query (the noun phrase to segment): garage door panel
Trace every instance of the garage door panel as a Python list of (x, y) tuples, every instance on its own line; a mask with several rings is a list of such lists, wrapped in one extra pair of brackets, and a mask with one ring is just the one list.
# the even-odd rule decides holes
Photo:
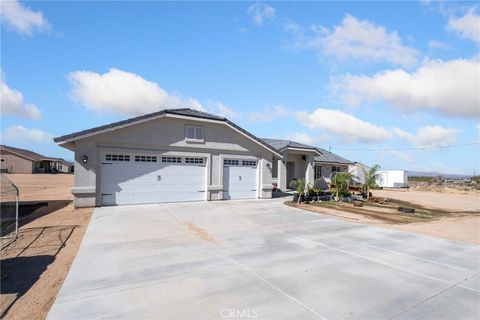
[[(107, 164), (102, 164), (101, 180), (102, 204), (106, 205), (125, 204), (169, 202), (188, 201), (198, 201), (205, 200), (206, 178), (206, 169), (205, 165), (194, 165), (182, 163), (140, 163), (131, 161), (126, 162)], [(135, 158), (131, 155), (131, 159)]]
[(223, 198), (227, 200), (230, 199), (251, 199), (257, 197), (257, 166), (228, 165), (224, 165), (223, 174), (224, 194)]

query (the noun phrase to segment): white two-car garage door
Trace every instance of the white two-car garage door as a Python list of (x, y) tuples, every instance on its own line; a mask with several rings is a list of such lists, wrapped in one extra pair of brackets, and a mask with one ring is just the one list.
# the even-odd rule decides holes
[(248, 199), (257, 198), (257, 161), (253, 160), (229, 159), (224, 159), (223, 180), (223, 199)]
[(105, 154), (102, 159), (101, 174), (101, 205), (118, 205), (167, 202), (196, 201), (206, 200), (206, 167), (204, 158), (172, 156), (161, 156), (138, 154)]

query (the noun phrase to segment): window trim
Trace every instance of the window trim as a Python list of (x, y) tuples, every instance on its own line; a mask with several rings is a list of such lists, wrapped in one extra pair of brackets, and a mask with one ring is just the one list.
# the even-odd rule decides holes
[(104, 155), (104, 161), (111, 162), (130, 162), (131, 156), (130, 158), (130, 154), (122, 154), (112, 153), (108, 153)]
[(178, 156), (162, 156), (160, 160), (161, 163), (168, 163), (179, 164), (183, 163), (182, 158)]
[(190, 157), (188, 156), (184, 158), (184, 160), (185, 164), (194, 165), (204, 165), (205, 163), (205, 158), (201, 157)]
[[(204, 127), (198, 126), (185, 125), (185, 141), (190, 142), (192, 142), (203, 143), (205, 139), (205, 132)], [(189, 128), (193, 128), (193, 138), (189, 138), (188, 135)], [(196, 138), (197, 134), (197, 130), (200, 130), (202, 138), (200, 139), (198, 139)]]
[(157, 156), (153, 155), (136, 154), (133, 161), (137, 163), (157, 163)]

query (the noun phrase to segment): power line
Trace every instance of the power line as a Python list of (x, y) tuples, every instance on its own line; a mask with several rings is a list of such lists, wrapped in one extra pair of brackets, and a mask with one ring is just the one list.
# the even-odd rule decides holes
[(334, 150), (351, 151), (401, 151), (422, 150), (432, 150), (447, 149), (466, 146), (479, 145), (480, 143), (478, 140), (477, 142), (476, 142), (461, 144), (446, 145), (440, 146), (427, 146), (417, 147), (395, 148), (364, 148), (366, 149), (358, 148), (340, 148), (332, 147), (330, 148)]

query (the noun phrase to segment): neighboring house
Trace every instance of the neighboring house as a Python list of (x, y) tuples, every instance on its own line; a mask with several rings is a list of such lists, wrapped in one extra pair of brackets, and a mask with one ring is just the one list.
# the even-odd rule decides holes
[(368, 172), (371, 168), (359, 162), (355, 162), (351, 165), (349, 165), (348, 170), (355, 178), (358, 178), (357, 181), (363, 184), (365, 183), (365, 173), (369, 173)]
[(279, 150), (282, 154), (283, 158), (273, 163), (272, 174), (272, 182), (277, 183), (277, 187), (281, 190), (289, 189), (290, 183), (293, 180), (304, 179), (308, 183), (322, 189), (327, 189), (332, 173), (348, 171), (348, 167), (352, 162), (321, 148), (304, 144), (289, 140), (263, 138), (264, 141)]
[(283, 156), (278, 150), (225, 118), (191, 109), (168, 109), (157, 112), (55, 138), (55, 143), (75, 152), (75, 178), (72, 190), (75, 207), (148, 203), (212, 200), (270, 198), (272, 193), (272, 164)]
[(62, 172), (62, 162), (68, 163), (65, 160), (56, 158), (47, 157), (28, 150), (4, 145), (0, 145), (0, 171), (3, 173), (22, 173), (26, 174), (37, 173), (53, 173)]
[(58, 171), (64, 173), (73, 173), (74, 171), (74, 163), (58, 157), (59, 165)]

